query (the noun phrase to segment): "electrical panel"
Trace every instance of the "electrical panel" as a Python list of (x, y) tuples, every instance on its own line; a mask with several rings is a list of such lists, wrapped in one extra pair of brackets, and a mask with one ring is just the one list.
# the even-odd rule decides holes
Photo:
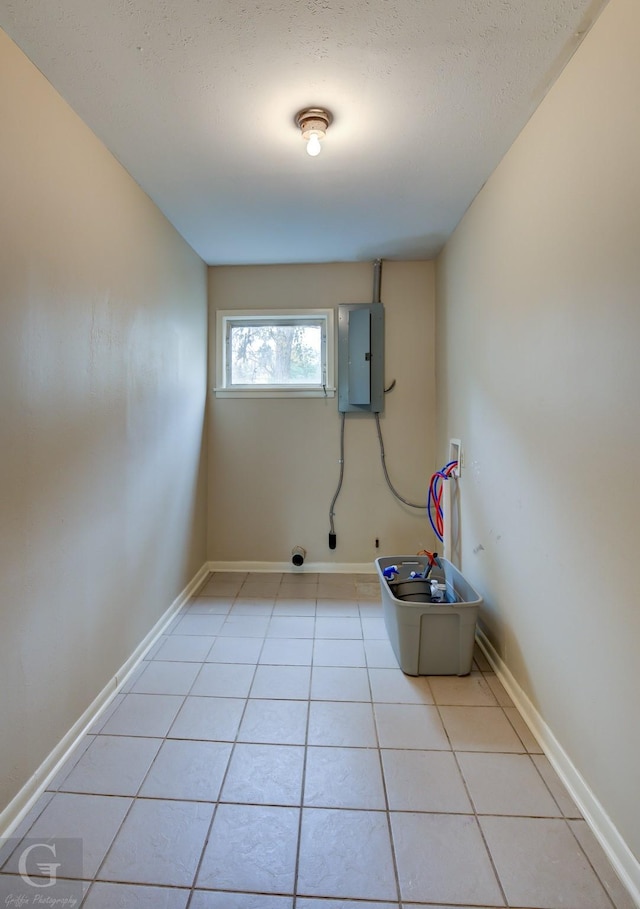
[(384, 403), (384, 309), (382, 303), (366, 304), (343, 304), (339, 306), (338, 331), (338, 408), (340, 412), (382, 412)]

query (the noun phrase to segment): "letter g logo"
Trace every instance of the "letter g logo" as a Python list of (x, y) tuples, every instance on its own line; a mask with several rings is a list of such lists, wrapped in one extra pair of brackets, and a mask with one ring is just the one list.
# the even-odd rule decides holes
[(34, 849), (43, 849), (48, 850), (56, 859), (56, 846), (44, 843), (34, 843), (23, 850), (19, 860), (18, 869), (20, 875), (24, 882), (33, 887), (40, 888), (47, 888), (55, 885), (57, 879), (56, 875), (57, 869), (61, 863), (51, 862), (44, 862), (36, 863), (36, 867), (41, 874), (48, 875), (48, 879), (43, 882), (33, 878), (29, 874), (27, 868), (27, 861), (30, 854)]

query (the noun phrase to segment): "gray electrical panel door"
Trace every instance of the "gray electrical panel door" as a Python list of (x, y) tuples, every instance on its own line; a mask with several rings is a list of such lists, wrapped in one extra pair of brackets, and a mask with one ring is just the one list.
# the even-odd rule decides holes
[(379, 412), (383, 411), (384, 387), (384, 312), (382, 303), (368, 304), (344, 304), (339, 306), (338, 335), (338, 404), (340, 412), (354, 411)]
[(362, 406), (371, 404), (371, 311), (366, 307), (351, 310), (348, 314), (348, 375), (349, 403)]

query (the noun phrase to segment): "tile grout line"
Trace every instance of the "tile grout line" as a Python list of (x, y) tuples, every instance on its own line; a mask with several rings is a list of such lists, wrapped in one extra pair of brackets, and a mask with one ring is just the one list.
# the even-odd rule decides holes
[[(161, 737), (161, 743), (155, 756), (137, 789), (135, 794), (131, 799), (131, 803), (115, 833), (106, 851), (93, 876), (82, 903), (87, 901), (92, 890), (95, 884), (100, 878), (100, 873), (112, 851), (114, 845), (117, 838), (121, 832), (127, 819), (130, 815), (136, 802), (139, 793), (154, 765), (158, 755), (172, 728), (179, 713), (184, 705), (187, 696), (183, 695), (181, 703), (167, 729), (165, 735)], [(184, 605), (179, 612), (181, 613), (186, 612)]]
[[(297, 904), (301, 849), (302, 847), (302, 828), (306, 781), (307, 761), (309, 742), (309, 731), (311, 707), (311, 693), (313, 681), (313, 645), (312, 648), (311, 656), (312, 662), (310, 667), (309, 682), (309, 696), (307, 702), (306, 722), (305, 726), (304, 747), (302, 777), (301, 781), (297, 839), (296, 846), (296, 852), (294, 870), (292, 902), (292, 909), (296, 909)], [(317, 598), (316, 600), (316, 611), (317, 609)], [(314, 620), (314, 630), (315, 628), (315, 618)], [(315, 635), (313, 641), (315, 644)]]
[[(266, 638), (265, 636), (257, 658), (255, 664), (253, 674), (243, 709), (238, 724), (235, 735), (218, 792), (209, 826), (203, 842), (201, 853), (196, 866), (187, 903), (185, 909), (189, 909), (194, 898), (198, 878), (202, 869), (204, 858), (212, 833), (215, 820), (217, 816), (219, 807), (221, 803), (220, 800), (227, 778), (235, 750), (243, 721), (249, 702), (249, 696), (255, 677), (259, 663), (259, 658), (262, 652)], [(237, 593), (233, 601), (237, 600)]]
[(398, 909), (402, 906), (402, 894), (396, 849), (391, 818), (391, 813), (388, 795), (387, 784), (384, 768), (378, 725), (375, 709), (375, 703), (373, 697), (369, 667), (366, 670), (368, 679), (371, 698), (371, 707), (376, 738), (376, 744), (378, 760), (382, 782), (385, 805), (385, 812), (395, 883)]
[(505, 907), (510, 906), (492, 854), (485, 837), (484, 832), (480, 823), (474, 800), (473, 800), (455, 750), (440, 710), (441, 705), (437, 703), (434, 696), (434, 703), (441, 723), (450, 746), (453, 757), (472, 809), (476, 828), (479, 833), (495, 879)]
[[(168, 728), (164, 736), (160, 737), (162, 743), (159, 748), (157, 753), (137, 789), (135, 794), (131, 799), (131, 803), (111, 841), (108, 848), (91, 881), (84, 898), (83, 903), (89, 898), (89, 895), (96, 882), (102, 882), (100, 878), (100, 872), (104, 866), (113, 848), (114, 844), (133, 808), (139, 796), (140, 791), (147, 779), (155, 763), (164, 743), (168, 740), (171, 731), (182, 708), (189, 694), (182, 696), (182, 702)], [(216, 814), (219, 801), (215, 801), (211, 820), (204, 842), (199, 862), (197, 866), (193, 881), (191, 888), (186, 887), (181, 889), (193, 889), (198, 874), (213, 822)], [(189, 690), (191, 690), (202, 669), (206, 661), (202, 661), (201, 666)], [(227, 770), (233, 749), (233, 745), (227, 763)], [(138, 884), (141, 886), (155, 886), (155, 884)], [(118, 883), (111, 881), (103, 881), (106, 883)], [(220, 788), (218, 795), (220, 794), (222, 787), (222, 782)], [(168, 801), (161, 799), (156, 799), (156, 801)], [(246, 706), (247, 698), (245, 701), (245, 710)], [(133, 882), (126, 882), (130, 884)]]
[[(610, 902), (613, 909), (616, 909), (614, 901), (610, 894), (608, 889), (598, 873), (591, 860), (576, 835), (570, 823), (571, 818), (568, 818), (541, 772), (526, 744), (511, 721), (509, 716), (504, 709), (504, 705), (498, 705), (501, 706), (506, 717), (514, 731), (521, 741), (525, 749), (525, 753), (555, 805), (558, 809), (559, 813), (557, 817), (548, 819), (563, 821), (565, 826), (575, 841), (581, 853), (597, 879)], [(527, 817), (530, 819), (547, 819), (547, 816), (539, 815), (501, 815), (485, 814), (484, 816)], [(488, 670), (479, 669), (484, 680), (486, 674), (496, 675), (492, 671)]]
[[(277, 593), (274, 600), (274, 607), (270, 614), (268, 625), (262, 640), (262, 645), (255, 664), (254, 673), (248, 695), (245, 702), (245, 707), (238, 728), (233, 746), (221, 786), (219, 796), (222, 794), (240, 732), (241, 725), (249, 703), (251, 691), (256, 677), (258, 666), (262, 665), (260, 661), (264, 648), (277, 601)], [(305, 743), (303, 765), (303, 772), (301, 784), (297, 842), (296, 847), (296, 862), (294, 872), (294, 881), (292, 899), (292, 907), (295, 902), (295, 893), (297, 878), (300, 844), (302, 816), (302, 805), (304, 789), (304, 777), (306, 765), (306, 742), (308, 733), (310, 692), (307, 702), (307, 712), (305, 730)], [(205, 853), (209, 840), (220, 799), (218, 801), (206, 839), (196, 873), (188, 903), (190, 907), (195, 891), (195, 885), (200, 872)], [(314, 632), (315, 630), (315, 607), (314, 609)], [(310, 671), (309, 689), (311, 685), (311, 673)], [(312, 641), (316, 638), (314, 633)], [(285, 614), (282, 618), (288, 618)], [(261, 700), (257, 698), (253, 700)]]

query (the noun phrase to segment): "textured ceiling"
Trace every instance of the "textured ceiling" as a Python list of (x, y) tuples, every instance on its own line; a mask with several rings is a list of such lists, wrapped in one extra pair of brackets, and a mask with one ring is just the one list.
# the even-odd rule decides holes
[[(268, 0), (0, 0), (0, 24), (111, 150), (199, 254), (211, 264), (343, 261), (383, 258), (429, 258), (439, 250), (604, 5), (602, 0)], [(319, 158), (308, 157), (293, 118), (300, 107), (326, 105), (335, 115)]]

